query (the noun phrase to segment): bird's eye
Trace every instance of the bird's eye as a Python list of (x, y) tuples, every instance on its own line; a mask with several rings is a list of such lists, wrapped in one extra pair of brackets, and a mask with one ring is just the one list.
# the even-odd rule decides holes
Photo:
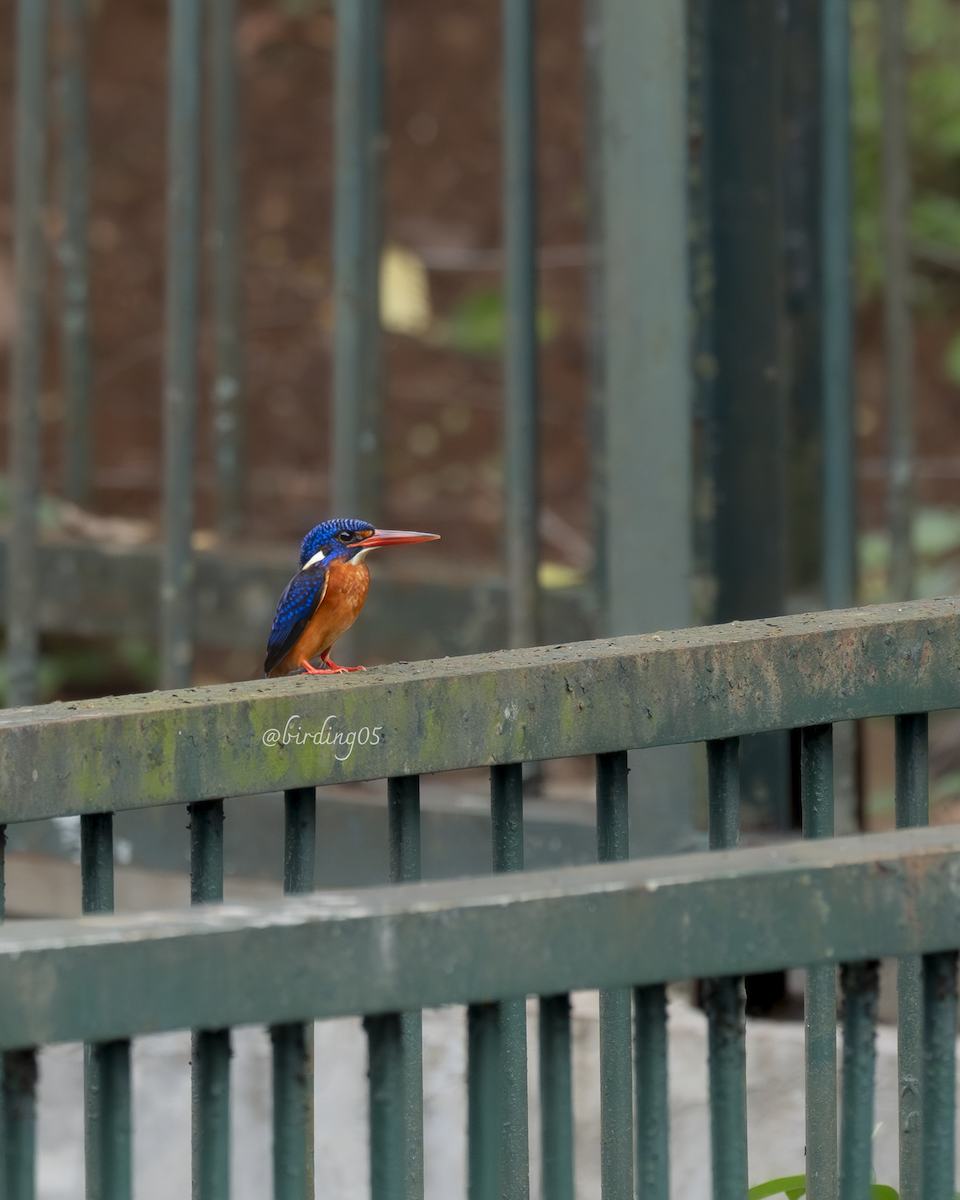
[(341, 543), (346, 544), (350, 542), (352, 538), (352, 533), (345, 531), (338, 533), (337, 538)]

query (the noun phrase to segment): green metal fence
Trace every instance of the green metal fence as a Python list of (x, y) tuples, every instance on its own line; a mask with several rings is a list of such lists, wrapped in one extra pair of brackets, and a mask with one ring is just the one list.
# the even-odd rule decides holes
[[(669, 1196), (665, 985), (673, 979), (703, 978), (708, 1018), (714, 1197), (743, 1199), (747, 1191), (744, 974), (807, 967), (807, 1195), (865, 1200), (869, 1192), (878, 957), (899, 956), (901, 1194), (914, 1200), (953, 1200), (957, 970), (960, 929), (960, 831), (947, 827), (833, 840), (831, 722), (888, 714), (897, 716), (897, 825), (927, 823), (926, 713), (959, 705), (960, 601), (939, 600), (381, 668), (349, 678), (295, 678), (6, 711), (0, 715), (0, 816), (5, 822), (80, 813), (84, 909), (100, 915), (112, 909), (111, 812), (186, 801), (190, 807), (192, 912), (18, 924), (0, 931), (0, 1043), (5, 1051), (6, 1188), (11, 1200), (33, 1196), (35, 1046), (66, 1040), (86, 1041), (87, 1194), (115, 1198), (131, 1195), (129, 1038), (162, 1030), (193, 1027), (194, 1196), (228, 1196), (230, 1026), (269, 1024), (273, 1042), (275, 1197), (312, 1197), (312, 1020), (363, 1013), (369, 1042), (371, 1189), (377, 1200), (423, 1194), (421, 1007), (468, 1004), (468, 1171), (470, 1200), (528, 1195), (526, 996), (539, 995), (543, 1195), (551, 1200), (573, 1196), (569, 991), (600, 988), (603, 1199)], [(711, 853), (627, 862), (626, 750), (700, 741), (708, 743)], [(598, 866), (519, 874), (523, 867), (522, 762), (586, 753), (597, 755)], [(406, 887), (312, 894), (316, 785), (388, 777), (391, 880)], [(419, 774), (482, 765), (491, 767), (492, 877), (419, 884)], [(743, 734), (798, 727), (805, 841), (738, 850), (737, 744)], [(259, 906), (221, 906), (224, 797), (279, 789), (286, 792), (285, 901)], [(844, 1047), (838, 1142), (836, 965), (843, 997)]]

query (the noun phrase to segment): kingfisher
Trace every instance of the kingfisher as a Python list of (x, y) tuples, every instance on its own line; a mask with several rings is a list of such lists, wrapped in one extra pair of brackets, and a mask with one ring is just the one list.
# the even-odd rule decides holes
[[(298, 572), (289, 582), (280, 599), (270, 634), (264, 666), (265, 678), (280, 677), (304, 671), (309, 674), (328, 674), (362, 670), (362, 667), (341, 667), (329, 658), (333, 645), (355, 621), (365, 601), (369, 586), (369, 570), (364, 560), (371, 549), (382, 546), (424, 542), (439, 539), (437, 534), (376, 528), (367, 522), (349, 517), (325, 521), (312, 529), (302, 540)], [(318, 655), (324, 666), (317, 668), (309, 661)]]

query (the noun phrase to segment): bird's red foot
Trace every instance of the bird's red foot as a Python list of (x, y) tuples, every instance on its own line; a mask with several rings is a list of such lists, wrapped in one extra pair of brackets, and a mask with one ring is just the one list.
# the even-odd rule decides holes
[(365, 666), (361, 665), (351, 667), (346, 667), (340, 666), (332, 661), (329, 657), (321, 656), (322, 660), (330, 670), (336, 673), (344, 673), (365, 670)]
[(305, 660), (301, 660), (300, 667), (307, 673), (312, 675), (340, 673), (345, 669), (333, 666), (326, 668), (319, 668), (313, 667), (310, 663)]

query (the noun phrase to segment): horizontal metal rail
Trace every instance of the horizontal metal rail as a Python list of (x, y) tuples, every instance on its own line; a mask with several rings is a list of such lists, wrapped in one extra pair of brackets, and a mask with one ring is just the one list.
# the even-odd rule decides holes
[(960, 946), (960, 829), (944, 827), (593, 866), (298, 897), (259, 906), (220, 905), (126, 918), (99, 916), (72, 921), (30, 922), (0, 929), (0, 1048), (9, 1049), (70, 1040), (105, 1041), (189, 1026), (213, 1029), (252, 1023), (276, 1024), (362, 1013), (402, 1012), (452, 1003), (479, 1003), (530, 994), (554, 995), (575, 989), (641, 986), (681, 978), (750, 974), (827, 961), (848, 962), (949, 950)]
[(300, 677), (9, 710), (0, 712), (0, 822), (127, 808), (137, 808), (302, 787), (696, 741), (880, 715), (929, 711), (960, 706), (960, 599), (943, 599), (490, 654), (380, 667), (350, 676)]

